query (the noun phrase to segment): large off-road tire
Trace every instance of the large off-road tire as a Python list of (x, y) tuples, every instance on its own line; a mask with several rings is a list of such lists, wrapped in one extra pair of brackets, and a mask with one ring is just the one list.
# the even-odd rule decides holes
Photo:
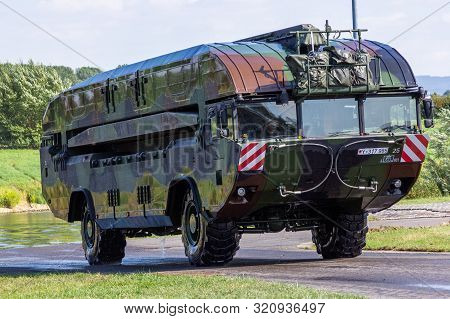
[(90, 265), (111, 264), (117, 264), (121, 262), (125, 255), (126, 237), (120, 230), (101, 230), (95, 221), (93, 215), (89, 210), (86, 202), (84, 200), (81, 225), (82, 246), (85, 253), (85, 257)]
[(198, 203), (194, 198), (192, 190), (190, 190), (184, 195), (183, 202), (183, 212), (181, 225), (182, 229), (182, 240), (185, 247), (185, 253), (192, 265), (200, 266), (217, 265), (222, 265), (231, 261), (239, 248), (240, 235), (237, 228), (233, 222), (216, 222), (208, 223), (201, 213)]
[(348, 230), (348, 232), (330, 223), (324, 223), (319, 227), (312, 230), (312, 239), (316, 246), (318, 253), (322, 255), (324, 259), (347, 258), (351, 258), (356, 257), (362, 254), (362, 251), (366, 244), (366, 235), (368, 230), (367, 223), (367, 213), (362, 213), (360, 214), (339, 214), (336, 221), (339, 224), (344, 228)]

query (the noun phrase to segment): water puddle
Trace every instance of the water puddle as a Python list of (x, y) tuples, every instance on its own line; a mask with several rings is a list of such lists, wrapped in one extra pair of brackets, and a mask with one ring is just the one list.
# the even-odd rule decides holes
[(4, 249), (52, 245), (57, 244), (81, 241), (80, 234), (80, 223), (70, 224), (56, 218), (49, 212), (22, 213), (0, 214), (0, 249)]
[(450, 291), (450, 285), (434, 284), (415, 284), (410, 286), (424, 288), (429, 288), (433, 289), (440, 290)]

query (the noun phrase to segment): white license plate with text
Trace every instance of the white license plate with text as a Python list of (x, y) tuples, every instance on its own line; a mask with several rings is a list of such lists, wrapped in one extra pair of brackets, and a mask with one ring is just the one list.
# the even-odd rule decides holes
[(388, 153), (388, 148), (386, 147), (382, 148), (370, 148), (358, 149), (358, 155), (383, 155)]

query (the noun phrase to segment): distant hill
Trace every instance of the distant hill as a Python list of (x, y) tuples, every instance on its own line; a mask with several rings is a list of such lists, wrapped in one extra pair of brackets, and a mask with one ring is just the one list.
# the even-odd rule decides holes
[(450, 90), (450, 76), (441, 77), (435, 76), (428, 76), (424, 75), (426, 76), (416, 76), (416, 80), (418, 84), (418, 85), (423, 87), (430, 93), (435, 93), (440, 94), (442, 95), (445, 91)]

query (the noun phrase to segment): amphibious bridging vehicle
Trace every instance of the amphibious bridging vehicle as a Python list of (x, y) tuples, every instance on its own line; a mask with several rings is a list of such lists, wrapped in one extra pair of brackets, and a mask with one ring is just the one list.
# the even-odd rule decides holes
[[(361, 38), (362, 30), (332, 30), (328, 25), (321, 31), (310, 25), (301, 25), (234, 42), (201, 45), (99, 74), (64, 91), (50, 102), (43, 118), (43, 136), (40, 150), (43, 194), (54, 215), (69, 222), (81, 221), (82, 244), (89, 264), (120, 262), (125, 256), (126, 237), (181, 233), (187, 257), (193, 265), (223, 264), (231, 261), (239, 247), (240, 234), (311, 230), (318, 252), (325, 258), (355, 257), (362, 253), (367, 230), (367, 215), (388, 208), (407, 194), (418, 177), (429, 139), (423, 132), (421, 118), (424, 113), (426, 127), (432, 126), (432, 106), (423, 89), (417, 86), (412, 70), (405, 59), (391, 46)], [(356, 31), (358, 39), (341, 39), (339, 35)]]

